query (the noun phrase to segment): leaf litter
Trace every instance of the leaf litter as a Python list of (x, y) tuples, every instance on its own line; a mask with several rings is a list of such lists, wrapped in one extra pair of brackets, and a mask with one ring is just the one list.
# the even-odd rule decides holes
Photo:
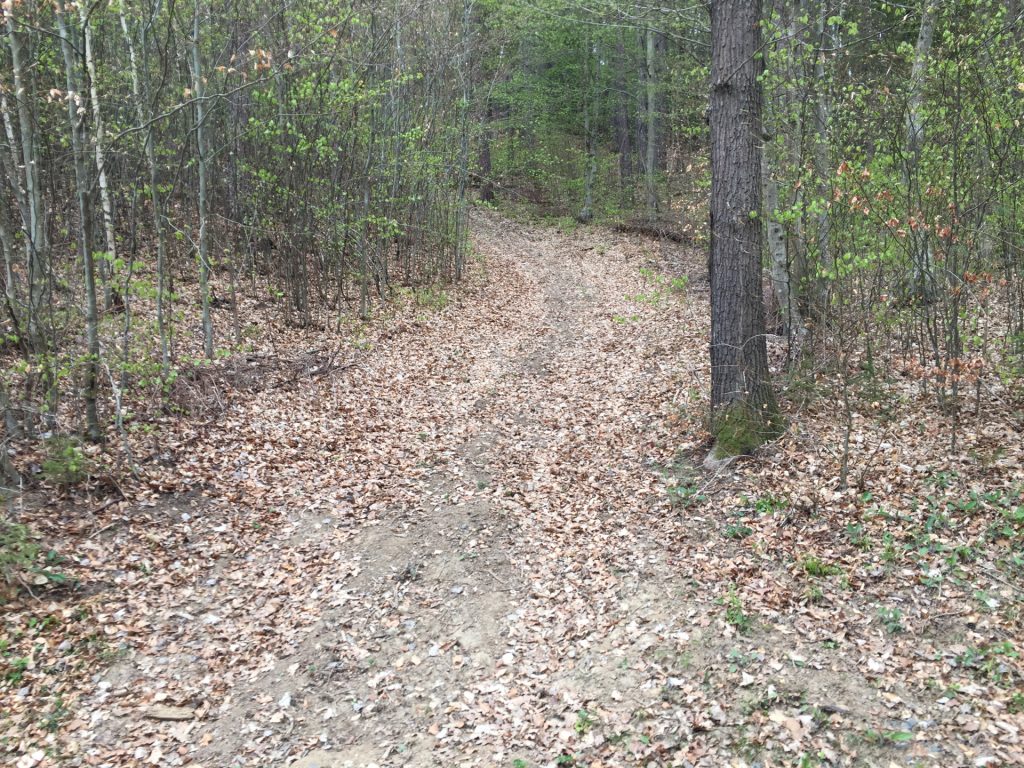
[(706, 267), (695, 249), (594, 228), (567, 234), (481, 212), (474, 217), (476, 259), (470, 278), (445, 308), (400, 307), (359, 328), (284, 336), (195, 377), (190, 386), (210, 400), (204, 411), (165, 422), (150, 448), (157, 460), (124, 501), (90, 511), (48, 509), (37, 526), (70, 553), (62, 569), (80, 580), (78, 591), (43, 591), (4, 609), (3, 757), (16, 766), (545, 766), (1022, 765), (1021, 573), (1011, 563), (1020, 549), (1020, 422), (1005, 408), (969, 432), (963, 456), (1001, 446), (993, 462), (941, 459), (942, 419), (919, 403), (906, 403), (898, 426), (868, 412), (855, 416), (851, 473), (860, 487), (838, 490), (841, 431), (828, 389), (795, 417), (788, 434), (755, 457), (704, 473), (708, 325)]

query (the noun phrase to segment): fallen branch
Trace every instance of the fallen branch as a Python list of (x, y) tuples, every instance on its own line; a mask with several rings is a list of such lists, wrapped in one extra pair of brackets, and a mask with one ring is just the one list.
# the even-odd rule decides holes
[(692, 233), (683, 231), (673, 227), (670, 223), (664, 222), (628, 221), (615, 224), (613, 230), (628, 234), (635, 234), (669, 240), (678, 243), (692, 243), (693, 239)]

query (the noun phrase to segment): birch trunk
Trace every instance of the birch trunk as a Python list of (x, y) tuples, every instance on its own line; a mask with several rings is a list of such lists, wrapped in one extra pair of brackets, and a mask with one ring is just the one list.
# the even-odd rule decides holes
[[(159, 188), (159, 172), (154, 143), (152, 110), (148, 107), (149, 99), (141, 81), (139, 58), (129, 26), (125, 10), (127, 3), (121, 3), (119, 7), (121, 25), (129, 55), (131, 82), (136, 118), (140, 127), (145, 126), (144, 137), (144, 152), (148, 171), (154, 229), (156, 235), (157, 253), (156, 320), (161, 350), (161, 377), (166, 380), (170, 372), (170, 349), (167, 325), (165, 321), (165, 302), (167, 255), (167, 239), (162, 194)], [(140, 24), (140, 30), (143, 58), (147, 57), (148, 45), (147, 24)], [(159, 14), (161, 4), (159, 0), (154, 4), (152, 18)]]
[(103, 438), (99, 424), (97, 402), (97, 389), (100, 352), (98, 330), (98, 318), (93, 251), (94, 241), (90, 170), (88, 166), (88, 141), (86, 119), (88, 114), (80, 84), (80, 75), (75, 55), (76, 46), (72, 41), (64, 0), (57, 0), (56, 14), (66, 74), (68, 119), (74, 163), (75, 182), (79, 216), (79, 250), (82, 258), (86, 296), (86, 322), (87, 354), (84, 367), (83, 398), (85, 402), (86, 438), (96, 443)]
[(761, 167), (766, 223), (766, 239), (770, 268), (770, 279), (783, 324), (783, 332), (790, 341), (791, 349), (799, 345), (793, 343), (799, 340), (805, 330), (805, 324), (800, 312), (798, 292), (793, 286), (793, 272), (789, 257), (785, 228), (778, 218), (779, 197), (778, 184), (771, 171), (766, 148), (762, 144), (761, 153)]
[[(922, 109), (924, 102), (924, 81), (926, 76), (937, 19), (938, 4), (932, 0), (924, 0), (921, 22), (913, 59), (905, 122), (905, 146), (904, 177), (910, 211), (920, 211), (921, 195), (919, 175), (921, 155), (924, 141), (925, 127)], [(935, 299), (936, 289), (931, 249), (927, 232), (923, 226), (912, 230), (909, 237), (913, 271), (910, 288), (910, 297), (927, 304)]]
[[(27, 318), (28, 345), (31, 350), (42, 353), (47, 346), (43, 330), (42, 312), (48, 301), (49, 266), (46, 218), (37, 152), (36, 123), (32, 108), (34, 96), (30, 83), (32, 62), (27, 60), (28, 53), (25, 49), (24, 34), (15, 20), (13, 5), (6, 13), (8, 45), (10, 49), (21, 153), (20, 164), (23, 168), (24, 190), (20, 190), (22, 178), (11, 178), (12, 185), (16, 187), (24, 200), (22, 228), (25, 244), (28, 297)], [(13, 131), (8, 119), (6, 127), (9, 137)], [(12, 138), (12, 150), (15, 145)]]
[(93, 51), (93, 38), (87, 3), (79, 3), (78, 10), (83, 32), (85, 61), (89, 82), (90, 99), (93, 116), (93, 137), (96, 167), (98, 171), (98, 182), (103, 220), (106, 250), (106, 267), (101, 267), (101, 273), (109, 276), (104, 280), (105, 306), (109, 311), (113, 304), (113, 291), (110, 279), (117, 252), (113, 210), (105, 160), (104, 139), (104, 126), (98, 92), (96, 67)]
[(199, 227), (197, 249), (197, 255), (199, 266), (204, 351), (207, 358), (212, 360), (214, 356), (213, 332), (210, 301), (209, 277), (210, 275), (208, 219), (209, 200), (208, 195), (208, 157), (206, 143), (206, 130), (207, 108), (205, 97), (205, 83), (203, 73), (200, 46), (200, 2), (196, 0), (193, 17), (193, 32), (190, 47), (193, 82), (193, 91), (196, 107), (196, 122), (195, 126), (197, 149), (198, 187), (198, 209)]

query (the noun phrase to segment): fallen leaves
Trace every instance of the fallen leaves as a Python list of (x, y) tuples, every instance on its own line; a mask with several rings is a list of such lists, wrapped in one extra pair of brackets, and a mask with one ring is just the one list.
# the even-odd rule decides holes
[[(697, 274), (702, 255), (672, 248), (653, 260), (661, 244), (590, 229), (569, 237), (483, 214), (477, 217), (477, 249), (487, 264), (440, 314), (407, 306), (359, 330), (365, 344), (326, 330), (315, 351), (303, 335), (269, 331), (251, 355), (217, 363), (190, 383), (211, 400), (203, 416), (164, 422), (152, 451), (172, 459), (153, 467), (136, 499), (101, 508), (86, 522), (65, 511), (54, 515), (49, 532), (67, 538), (65, 569), (96, 593), (11, 605), (4, 618), (9, 647), (2, 705), (11, 716), (7, 754), (30, 768), (51, 765), (50, 744), (84, 765), (289, 765), (302, 753), (353, 765), (401, 766), (410, 754), (436, 765), (549, 765), (562, 756), (578, 765), (729, 765), (749, 753), (781, 766), (813, 754), (837, 766), (859, 759), (941, 765), (1021, 762), (1021, 712), (1010, 711), (1022, 663), (997, 643), (1019, 648), (1019, 577), (1004, 567), (1017, 541), (1012, 506), (984, 499), (994, 487), (1008, 495), (1019, 478), (1019, 430), (1010, 419), (977, 430), (977, 446), (1011, 446), (981, 472), (962, 460), (940, 470), (933, 447), (942, 436), (925, 411), (905, 414), (906, 426), (877, 424), (873, 405), (856, 416), (852, 475), (863, 475), (866, 490), (839, 490), (835, 446), (843, 438), (826, 398), (799, 415), (790, 433), (755, 460), (738, 461), (711, 478), (694, 469), (704, 440), (707, 310), (699, 279), (672, 301), (637, 301), (653, 289), (636, 264)], [(940, 472), (953, 472), (948, 489), (925, 485)], [(928, 439), (900, 439), (918, 422)]]

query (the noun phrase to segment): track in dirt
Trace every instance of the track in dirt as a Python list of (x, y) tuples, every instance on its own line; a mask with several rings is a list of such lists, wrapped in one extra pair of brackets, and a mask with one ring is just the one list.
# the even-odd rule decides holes
[[(97, 765), (363, 766), (720, 765), (746, 753), (756, 732), (761, 755), (829, 754), (842, 718), (814, 720), (808, 711), (843, 713), (850, 722), (888, 722), (856, 655), (821, 651), (821, 633), (798, 615), (765, 607), (772, 620), (747, 637), (728, 619), (730, 584), (743, 576), (753, 594), (771, 594), (774, 575), (750, 570), (749, 559), (709, 532), (719, 523), (673, 506), (666, 484), (692, 472), (680, 459), (679, 446), (696, 448), (699, 438), (674, 426), (677, 409), (700, 403), (706, 368), (707, 315), (700, 254), (656, 253), (658, 243), (595, 229), (567, 235), (478, 212), (474, 218), (476, 274), (455, 305), (360, 357), (338, 380), (312, 382), (298, 392), (257, 394), (224, 420), (254, 432), (231, 475), (287, 510), (265, 535), (242, 534), (195, 509), (183, 535), (196, 557), (171, 565), (189, 578), (184, 588), (134, 581), (117, 616), (144, 612), (145, 641), (105, 673), (78, 708), (92, 713), (79, 748)], [(687, 293), (679, 295), (651, 276), (666, 265), (666, 255), (692, 272)], [(173, 723), (152, 718), (154, 705), (185, 705), (195, 718)], [(195, 451), (215, 451), (225, 435), (212, 434)], [(278, 449), (292, 460), (273, 465)]]
[(505, 305), (460, 339), (472, 361), (465, 382), (449, 382), (444, 391), (453, 411), (452, 431), (466, 437), (443, 463), (431, 470), (418, 507), (359, 532), (331, 557), (360, 564), (339, 591), (342, 597), (295, 651), (234, 696), (238, 704), (220, 715), (208, 763), (224, 764), (247, 750), (234, 735), (244, 730), (255, 699), (272, 708), (290, 702), (277, 716), (287, 735), (267, 757), (283, 761), (301, 745), (316, 748), (300, 765), (495, 765), (519, 759), (540, 763), (597, 741), (587, 718), (609, 718), (601, 709), (619, 700), (628, 722), (640, 679), (628, 667), (657, 641), (635, 628), (676, 614), (661, 546), (641, 538), (643, 520), (629, 517), (657, 499), (647, 421), (658, 416), (631, 408), (649, 360), (614, 336), (614, 307), (644, 288), (623, 255), (496, 219), (477, 219), (477, 244), (503, 298), (485, 297), (488, 305)]

